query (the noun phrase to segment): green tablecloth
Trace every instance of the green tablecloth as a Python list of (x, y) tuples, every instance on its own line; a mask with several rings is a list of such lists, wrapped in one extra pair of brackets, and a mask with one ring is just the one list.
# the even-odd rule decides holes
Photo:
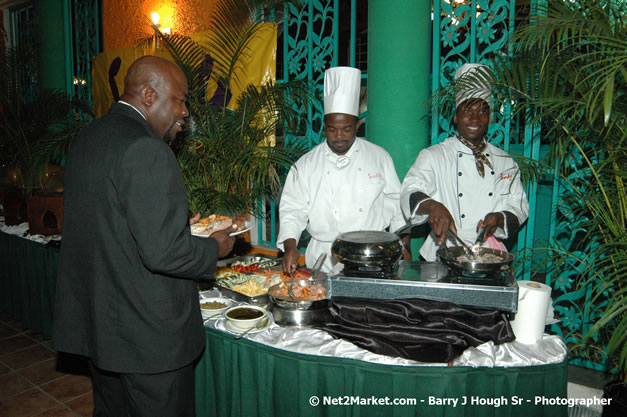
[[(547, 398), (567, 398), (567, 363), (525, 367), (499, 368), (396, 366), (377, 364), (356, 360), (300, 354), (274, 348), (244, 339), (235, 340), (233, 335), (214, 329), (206, 329), (207, 348), (196, 370), (197, 417), (218, 416), (222, 417), (239, 416), (243, 417), (358, 416), (567, 416), (567, 407), (554, 405), (535, 405), (536, 396)], [(358, 405), (339, 405), (339, 402), (356, 401), (361, 404), (374, 403), (370, 397), (396, 399), (415, 399), (417, 404), (404, 406)], [(458, 399), (457, 405), (442, 406), (432, 403), (445, 398)], [(334, 399), (337, 405), (322, 405), (325, 396)], [(321, 402), (316, 406), (309, 405), (315, 395)], [(464, 396), (468, 403), (474, 400), (478, 404), (461, 406)], [(486, 403), (502, 401), (498, 407)]]
[(42, 333), (45, 339), (50, 339), (52, 331), (52, 315), (59, 250), (21, 237), (0, 232), (0, 309), (15, 319), (21, 321), (24, 327), (31, 329), (34, 333)]
[[(567, 364), (506, 368), (432, 367), (411, 367), (376, 364), (356, 360), (300, 354), (277, 349), (244, 339), (235, 341), (233, 335), (213, 329), (206, 329), (207, 347), (196, 369), (196, 396), (198, 417), (240, 417), (362, 416), (567, 416), (567, 409), (563, 406), (538, 406), (533, 404), (536, 396), (547, 398), (567, 398)], [(51, 337), (52, 312), (59, 250), (26, 239), (0, 232), (0, 308), (35, 332), (41, 332), (46, 339)], [(402, 406), (362, 405), (373, 402), (373, 396), (376, 400), (415, 399), (417, 404)], [(443, 406), (429, 403), (444, 398), (457, 399), (457, 405)], [(501, 405), (460, 405), (465, 396), (469, 403), (474, 400), (483, 403), (501, 401)], [(319, 398), (321, 405), (310, 405), (312, 395)], [(324, 405), (325, 397), (337, 405)], [(360, 404), (339, 405), (353, 400)], [(514, 397), (523, 403), (515, 405)]]

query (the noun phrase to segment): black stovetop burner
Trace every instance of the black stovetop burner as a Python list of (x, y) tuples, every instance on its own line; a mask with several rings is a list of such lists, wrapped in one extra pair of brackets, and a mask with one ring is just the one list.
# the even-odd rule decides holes
[(465, 284), (486, 285), (499, 286), (506, 285), (512, 272), (508, 269), (491, 273), (473, 273), (451, 269), (449, 269), (446, 279), (447, 282)]
[(347, 277), (365, 278), (386, 279), (395, 279), (445, 283), (478, 285), (499, 286), (510, 285), (512, 280), (515, 280), (512, 272), (508, 269), (491, 273), (472, 273), (449, 268), (439, 263), (411, 262), (400, 261), (399, 263), (391, 265), (367, 264), (345, 263), (344, 268), (340, 275)]
[(345, 262), (341, 275), (350, 277), (373, 278), (394, 278), (396, 275), (396, 271), (395, 264), (390, 265), (368, 264), (360, 264), (348, 262)]

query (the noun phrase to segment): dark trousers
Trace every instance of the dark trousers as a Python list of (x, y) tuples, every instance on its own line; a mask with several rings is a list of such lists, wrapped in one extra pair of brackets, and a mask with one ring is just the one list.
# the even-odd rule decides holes
[(94, 409), (93, 417), (195, 417), (194, 363), (173, 371), (156, 374), (122, 374), (105, 371), (98, 368), (89, 360), (89, 366), (93, 381)]

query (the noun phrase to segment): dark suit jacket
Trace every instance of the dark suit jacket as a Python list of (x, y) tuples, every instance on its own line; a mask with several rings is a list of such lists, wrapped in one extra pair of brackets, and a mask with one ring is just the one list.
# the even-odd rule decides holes
[(54, 310), (53, 341), (56, 350), (89, 356), (100, 369), (124, 373), (158, 373), (179, 368), (193, 361), (204, 349), (204, 335), (196, 285), (191, 279), (212, 277), (219, 248), (215, 240), (190, 236), (187, 196), (179, 166), (172, 152), (164, 141), (158, 137), (138, 112), (125, 104), (115, 103), (107, 115), (91, 123), (72, 144), (65, 169), (63, 232)]

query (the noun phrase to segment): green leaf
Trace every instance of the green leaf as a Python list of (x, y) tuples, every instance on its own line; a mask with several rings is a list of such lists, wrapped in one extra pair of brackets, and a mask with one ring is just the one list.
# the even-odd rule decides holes
[(609, 122), (611, 114), (613, 97), (614, 95), (614, 73), (612, 73), (606, 82), (605, 90), (604, 95), (604, 123), (606, 127)]

